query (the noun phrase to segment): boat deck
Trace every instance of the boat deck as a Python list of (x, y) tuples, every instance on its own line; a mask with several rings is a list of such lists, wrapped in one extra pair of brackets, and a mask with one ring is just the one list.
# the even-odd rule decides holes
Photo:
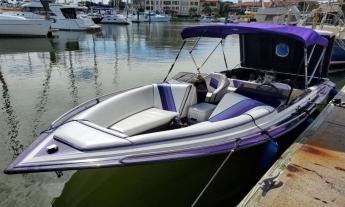
[[(328, 104), (313, 123), (302, 133), (294, 143), (276, 162), (241, 202), (238, 206), (273, 206), (277, 207), (282, 206), (335, 206), (345, 206), (345, 108)], [(345, 101), (345, 86), (334, 98), (339, 98)]]

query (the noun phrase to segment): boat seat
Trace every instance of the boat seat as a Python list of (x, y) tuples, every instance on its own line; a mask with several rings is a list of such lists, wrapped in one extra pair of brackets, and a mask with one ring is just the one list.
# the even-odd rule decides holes
[(213, 103), (218, 102), (222, 99), (223, 95), (227, 92), (227, 89), (229, 85), (230, 84), (228, 79), (224, 74), (216, 73), (211, 73), (205, 77), (205, 81), (208, 93), (207, 93), (205, 102), (208, 102)]
[(274, 109), (274, 108), (263, 103), (255, 100), (233, 92), (228, 92), (230, 93), (226, 93), (213, 112), (209, 118), (210, 123), (211, 122), (215, 122), (230, 119), (239, 116), (243, 114), (249, 114), (255, 119), (259, 118), (275, 110)]
[(137, 134), (156, 128), (163, 125), (169, 124), (175, 117), (179, 116), (179, 113), (172, 111), (164, 110), (156, 108), (151, 108), (135, 114), (123, 120), (118, 122), (110, 127), (110, 129), (114, 130), (121, 133), (131, 136)]
[(190, 106), (196, 103), (196, 92), (194, 87), (190, 84), (180, 83), (182, 84), (169, 84), (165, 83), (161, 84), (153, 84), (153, 104), (150, 108), (140, 111), (129, 116), (113, 124), (108, 128), (130, 136), (136, 135), (141, 133), (146, 132), (165, 125), (169, 124), (176, 117), (185, 118), (187, 114), (189, 107)]
[(64, 124), (57, 129), (54, 133), (54, 139), (60, 141), (80, 150), (86, 150), (99, 149), (111, 147), (117, 147), (131, 145), (131, 142), (124, 138), (128, 137), (127, 136), (118, 132), (113, 131), (108, 129), (86, 121), (72, 121)]

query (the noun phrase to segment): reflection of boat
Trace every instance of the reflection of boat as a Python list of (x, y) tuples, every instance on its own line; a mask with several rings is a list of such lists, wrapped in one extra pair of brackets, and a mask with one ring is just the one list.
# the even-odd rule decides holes
[(0, 45), (1, 45), (0, 49), (0, 53), (7, 54), (15, 53), (34, 52), (50, 52), (54, 50), (52, 43), (52, 40), (48, 38), (7, 38), (3, 39), (0, 39)]
[[(80, 10), (83, 10), (87, 8), (76, 6), (71, 5), (53, 4), (49, 4), (49, 10), (50, 8), (49, 14), (50, 18), (54, 20), (51, 25), (51, 29), (68, 30), (96, 30), (100, 29), (100, 26), (94, 23), (91, 18), (85, 17), (80, 17), (77, 15)], [(40, 2), (30, 2), (21, 5), (23, 11), (14, 14), (19, 15), (29, 18), (44, 18), (47, 13)]]
[[(80, 105), (62, 116), (40, 135), (38, 139), (4, 171), (10, 173), (75, 169), (111, 166), (122, 166), (159, 161), (205, 156), (254, 146), (279, 137), (303, 123), (319, 104), (326, 100), (328, 95), (335, 85), (327, 79), (329, 59), (334, 37), (330, 35), (323, 37), (313, 30), (288, 26), (253, 23), (255, 24), (234, 24), (188, 27), (181, 32), (184, 41), (182, 48), (190, 37), (210, 37), (220, 39), (213, 53), (219, 45), (223, 44), (223, 38), (229, 35), (240, 35), (241, 65), (233, 70), (207, 74), (197, 73), (180, 73), (170, 80), (164, 83), (148, 85), (95, 99)], [(266, 68), (274, 68), (274, 72)]]
[(50, 21), (43, 19), (28, 19), (24, 17), (8, 15), (0, 15), (0, 36), (38, 36), (42, 37), (47, 36), (50, 26)]

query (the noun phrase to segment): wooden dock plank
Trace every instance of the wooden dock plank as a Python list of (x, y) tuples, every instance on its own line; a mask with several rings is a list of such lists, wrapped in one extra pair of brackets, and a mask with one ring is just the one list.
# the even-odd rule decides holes
[[(328, 104), (313, 123), (302, 133), (294, 143), (269, 170), (241, 202), (238, 206), (336, 206), (345, 206), (345, 109), (331, 104)], [(337, 94), (336, 98), (340, 98), (345, 102), (345, 87)]]

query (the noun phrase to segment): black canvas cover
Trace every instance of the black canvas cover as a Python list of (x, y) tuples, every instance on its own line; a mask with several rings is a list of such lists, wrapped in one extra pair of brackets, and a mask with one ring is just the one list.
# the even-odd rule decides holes
[[(241, 52), (240, 57), (242, 67), (252, 68), (267, 71), (304, 75), (304, 46), (301, 42), (289, 37), (269, 34), (240, 34), (240, 48)], [(322, 67), (321, 77), (327, 77), (334, 37), (325, 36), (329, 41)], [(317, 45), (314, 50), (314, 52), (308, 68), (308, 74), (311, 74), (322, 52), (323, 46)], [(285, 50), (284, 55), (277, 54), (277, 45), (283, 45)], [(310, 54), (313, 46), (308, 46), (308, 54)], [(320, 73), (318, 72), (314, 75), (318, 77)]]

